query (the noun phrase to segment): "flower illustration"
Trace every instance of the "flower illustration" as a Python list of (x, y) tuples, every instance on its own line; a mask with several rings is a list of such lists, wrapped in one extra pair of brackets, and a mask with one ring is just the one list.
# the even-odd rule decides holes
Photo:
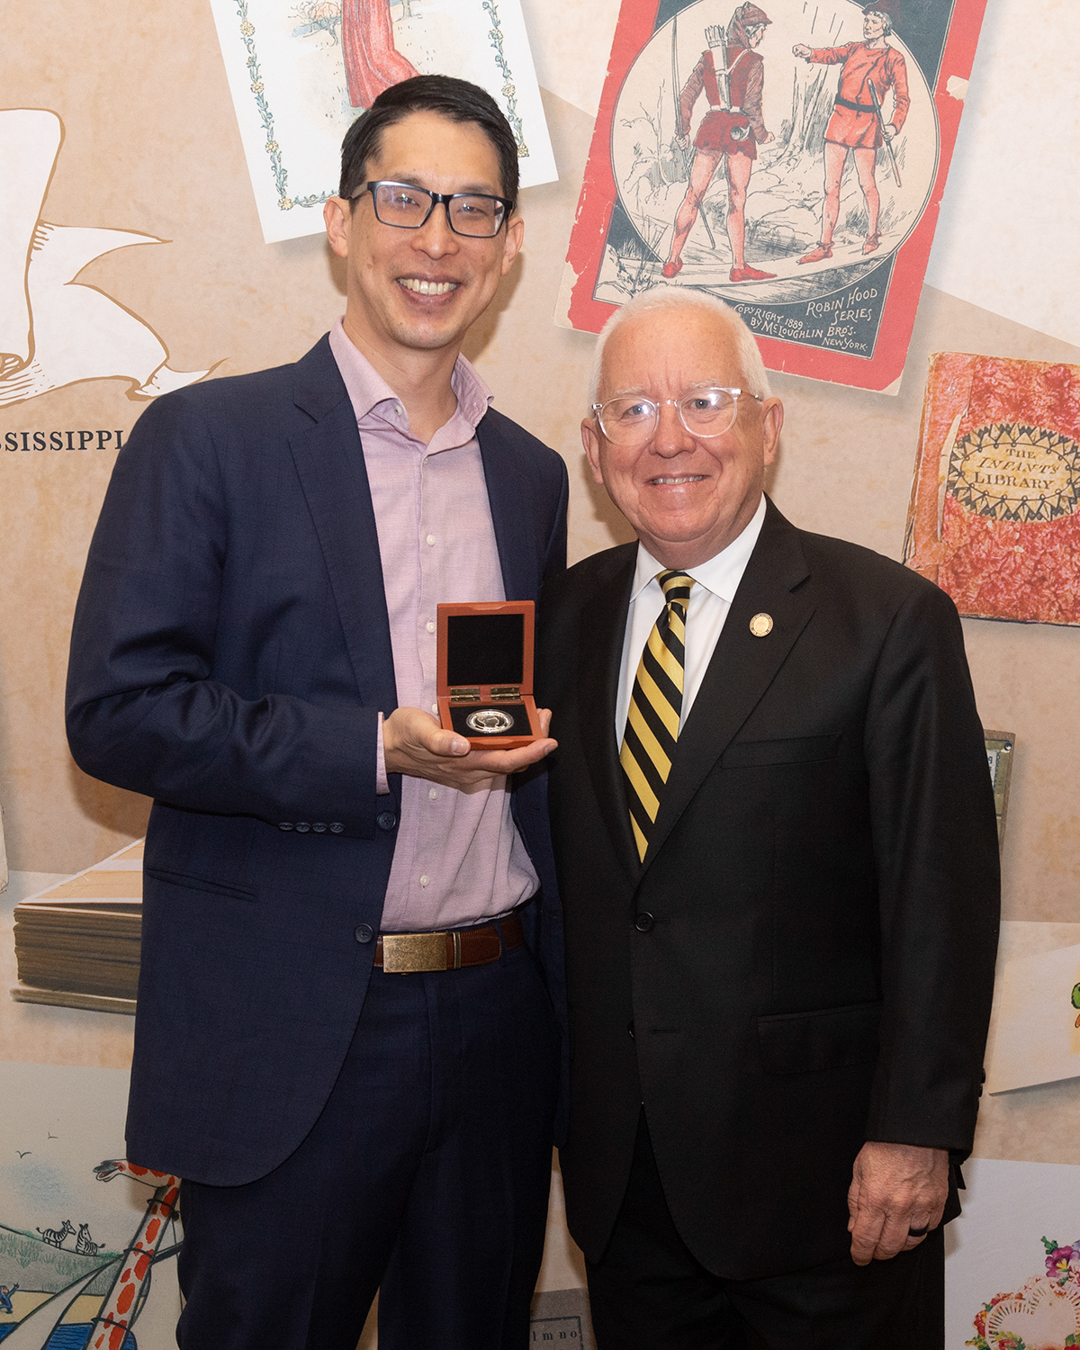
[(255, 31), (254, 25), (249, 21), (245, 21), (240, 26), (240, 31), (244, 36), (249, 37), (253, 35)]

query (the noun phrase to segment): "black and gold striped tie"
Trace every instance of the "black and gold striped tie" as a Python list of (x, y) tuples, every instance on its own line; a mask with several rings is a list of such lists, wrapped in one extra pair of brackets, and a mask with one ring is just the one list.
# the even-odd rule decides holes
[(657, 575), (667, 603), (650, 632), (641, 656), (632, 693), (619, 760), (627, 780), (627, 795), (632, 829), (640, 860), (646, 855), (651, 828), (656, 819), (661, 793), (668, 778), (678, 737), (683, 695), (685, 654), (685, 622), (693, 578), (679, 571), (666, 571)]

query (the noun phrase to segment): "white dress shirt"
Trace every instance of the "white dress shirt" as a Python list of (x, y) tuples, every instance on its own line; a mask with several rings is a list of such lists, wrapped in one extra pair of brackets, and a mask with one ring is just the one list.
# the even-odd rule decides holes
[[(763, 495), (754, 516), (737, 538), (719, 553), (701, 565), (681, 570), (694, 579), (687, 612), (683, 699), (679, 729), (684, 725), (698, 691), (763, 524), (766, 507)], [(646, 641), (666, 602), (656, 576), (667, 569), (639, 543), (624, 640), (615, 730), (617, 745), (622, 743), (636, 673)]]

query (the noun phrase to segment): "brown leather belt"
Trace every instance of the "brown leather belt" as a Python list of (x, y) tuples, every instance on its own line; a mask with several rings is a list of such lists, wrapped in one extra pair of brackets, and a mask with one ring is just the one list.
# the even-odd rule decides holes
[(448, 970), (491, 963), (499, 960), (504, 946), (510, 951), (524, 944), (524, 929), (520, 916), (512, 915), (506, 919), (480, 927), (437, 932), (403, 933), (379, 935), (376, 945), (374, 965), (383, 968), (386, 973), (411, 973)]

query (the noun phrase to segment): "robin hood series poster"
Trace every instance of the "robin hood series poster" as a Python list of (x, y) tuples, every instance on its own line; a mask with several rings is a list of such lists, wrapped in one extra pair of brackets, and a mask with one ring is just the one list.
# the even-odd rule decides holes
[(755, 333), (769, 368), (851, 386), (894, 392), (904, 364), (963, 105), (986, 0), (762, 0), (623, 0), (567, 260), (556, 320), (576, 329), (597, 332), (616, 306), (657, 285), (688, 286), (715, 294), (737, 308)]

